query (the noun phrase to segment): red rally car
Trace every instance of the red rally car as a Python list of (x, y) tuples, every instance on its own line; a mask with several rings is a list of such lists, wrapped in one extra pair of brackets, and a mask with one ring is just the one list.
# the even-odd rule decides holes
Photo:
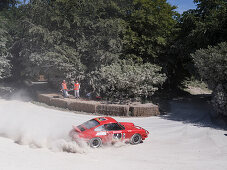
[(114, 119), (110, 117), (98, 117), (93, 119), (92, 119), (78, 126), (73, 126), (73, 128), (70, 132), (69, 135), (72, 139), (73, 140), (79, 143), (80, 143), (81, 139), (89, 144), (91, 147), (96, 148), (100, 147), (102, 144), (113, 143), (117, 141), (128, 142), (132, 144), (138, 144), (140, 143), (148, 137), (149, 132), (146, 130), (138, 126), (136, 126), (132, 123), (126, 122), (118, 122)]

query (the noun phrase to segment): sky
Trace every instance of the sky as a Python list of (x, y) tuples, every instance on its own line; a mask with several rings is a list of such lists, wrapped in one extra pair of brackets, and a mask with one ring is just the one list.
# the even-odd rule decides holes
[(196, 8), (196, 4), (193, 3), (193, 0), (167, 0), (167, 2), (168, 2), (172, 5), (174, 5), (178, 7), (178, 8), (175, 10), (181, 14), (185, 11), (189, 10), (190, 9), (194, 9)]
[[(196, 7), (196, 6), (193, 2), (193, 0), (167, 0), (167, 2), (168, 2), (172, 5), (174, 5), (178, 7), (178, 8), (175, 10), (181, 14), (185, 11), (189, 10), (190, 9), (195, 9)], [(22, 2), (24, 1), (22, 0), (18, 0)], [(25, 1), (28, 2), (28, 0)]]

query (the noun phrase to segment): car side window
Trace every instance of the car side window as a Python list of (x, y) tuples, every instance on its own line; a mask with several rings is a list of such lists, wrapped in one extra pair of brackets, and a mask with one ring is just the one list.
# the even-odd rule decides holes
[(109, 131), (122, 130), (122, 127), (120, 126), (116, 123), (109, 123), (111, 124), (106, 124), (104, 125), (106, 130)]
[(104, 125), (100, 126), (94, 129), (94, 131), (106, 131)]

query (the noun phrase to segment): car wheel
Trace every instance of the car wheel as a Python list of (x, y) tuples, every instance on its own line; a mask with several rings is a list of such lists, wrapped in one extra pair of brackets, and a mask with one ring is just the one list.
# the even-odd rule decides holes
[(102, 141), (101, 138), (97, 138), (99, 137), (95, 138), (92, 138), (89, 142), (90, 147), (95, 148), (97, 148), (101, 146), (102, 145)]
[(130, 142), (130, 143), (134, 145), (137, 144), (141, 143), (142, 139), (140, 134), (135, 134), (131, 137)]

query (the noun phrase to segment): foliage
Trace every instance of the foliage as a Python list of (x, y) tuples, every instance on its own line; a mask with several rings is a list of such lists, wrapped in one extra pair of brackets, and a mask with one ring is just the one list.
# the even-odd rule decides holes
[[(226, 41), (227, 37), (227, 4), (226, 0), (195, 0), (194, 2), (198, 4), (196, 9), (185, 11), (179, 19), (179, 23), (178, 25), (180, 29), (178, 35), (170, 48), (169, 55), (173, 62), (175, 60), (174, 64), (171, 64), (169, 69), (172, 70), (172, 74), (177, 78), (183, 79), (186, 77), (190, 77), (193, 75), (199, 77), (195, 71), (193, 62), (190, 54), (195, 52), (198, 49), (202, 48), (206, 48), (210, 45), (216, 45), (221, 42)], [(172, 80), (176, 82), (176, 79)]]
[(92, 73), (90, 83), (93, 87), (96, 93), (103, 94), (111, 98), (116, 98), (145, 97), (150, 96), (162, 85), (166, 78), (165, 74), (161, 74), (161, 67), (147, 63), (141, 65), (139, 64), (135, 64), (131, 61), (122, 60), (116, 63), (114, 63), (108, 66), (103, 66), (97, 71)]
[[(108, 17), (109, 14), (102, 10), (108, 10), (105, 8), (111, 8), (104, 1), (100, 0), (97, 2), (91, 0), (81, 1), (70, 1), (70, 3), (66, 0), (53, 2), (37, 0), (21, 8), (25, 15), (18, 19), (22, 21), (18, 24), (18, 28), (23, 28), (18, 34), (19, 37), (14, 44), (12, 48), (13, 53), (16, 59), (14, 60), (21, 62), (21, 67), (17, 69), (21, 72), (20, 76), (31, 78), (35, 78), (37, 75), (42, 74), (49, 78), (49, 81), (55, 84), (65, 78), (69, 80), (78, 79), (83, 80), (90, 71), (98, 69), (102, 65), (107, 65), (117, 59), (121, 50), (121, 41), (119, 37), (120, 27), (120, 20), (118, 19)], [(39, 16), (41, 12), (43, 15)]]
[(11, 57), (11, 55), (8, 50), (9, 49), (8, 47), (10, 39), (10, 36), (7, 31), (7, 26), (6, 28), (7, 21), (4, 17), (0, 15), (0, 24), (1, 22), (0, 29), (0, 61), (0, 79), (6, 78), (10, 76), (11, 72), (11, 66), (9, 58)]
[(223, 42), (214, 47), (210, 46), (209, 45), (208, 49), (201, 49), (196, 51), (192, 56), (194, 60), (196, 68), (197, 68), (199, 73), (203, 79), (203, 80), (207, 82), (209, 86), (213, 89), (215, 87), (220, 83), (222, 83), (226, 82), (227, 78), (227, 43), (225, 42)]
[(223, 113), (227, 113), (227, 95), (226, 97), (227, 91), (227, 43), (223, 42), (214, 47), (210, 46), (206, 49), (201, 49), (196, 51), (192, 56), (194, 60), (195, 65), (198, 70), (199, 73), (203, 80), (206, 81), (211, 89), (214, 90), (214, 99), (215, 107), (217, 111)]
[(175, 19), (174, 19), (178, 14), (173, 10), (177, 8), (171, 5), (164, 0), (157, 0), (153, 1), (147, 0), (133, 0), (131, 6), (131, 7), (127, 14), (125, 18), (126, 20), (126, 29), (123, 36), (124, 49), (124, 53), (123, 58), (131, 58), (139, 62), (149, 62), (161, 64), (159, 58), (166, 52), (166, 48), (168, 45), (170, 38), (173, 34), (175, 27), (177, 23)]
[(218, 114), (219, 115), (223, 115), (227, 116), (227, 84), (220, 84), (214, 89), (213, 94), (213, 98), (212, 103), (215, 110)]
[[(125, 94), (124, 97), (135, 97), (152, 95), (155, 90), (163, 83), (166, 77), (161, 71), (161, 67), (147, 63), (148, 62), (162, 66), (166, 56), (165, 53), (175, 29), (176, 21), (174, 18), (176, 16), (175, 7), (169, 4), (164, 0), (157, 0), (153, 1), (143, 0), (85, 0), (81, 1), (75, 0), (33, 0), (26, 4), (20, 5), (13, 9), (10, 9), (7, 16), (12, 24), (8, 30), (13, 39), (10, 50), (13, 56), (11, 60), (13, 67), (13, 79), (17, 80), (22, 79), (36, 79), (38, 75), (43, 74), (56, 88), (62, 79), (69, 81), (77, 79), (82, 82), (83, 90), (87, 91), (91, 89), (99, 91), (104, 95), (111, 95), (106, 93), (105, 89), (112, 88), (109, 84), (104, 84), (101, 90), (95, 79), (99, 77), (104, 80), (109, 79), (109, 75), (103, 73), (106, 68), (110, 73), (112, 69), (122, 68), (116, 74), (124, 73), (125, 76), (128, 70), (129, 77), (125, 77), (126, 81), (131, 82), (136, 81), (133, 86), (125, 83), (123, 87), (118, 86), (110, 92)], [(125, 61), (132, 58), (136, 60), (133, 61)], [(133, 78), (133, 73), (136, 78)], [(121, 61), (122, 58), (126, 60)], [(140, 87), (139, 89), (134, 87)], [(138, 62), (138, 64), (133, 63)]]
[(182, 33), (185, 35), (186, 45), (191, 45), (187, 48), (193, 50), (200, 48), (205, 48), (209, 45), (215, 45), (218, 43), (225, 41), (227, 37), (227, 2), (224, 0), (214, 0), (216, 1), (208, 0), (196, 0), (197, 5), (197, 9), (193, 10), (190, 10), (184, 13), (181, 19), (181, 23)]

